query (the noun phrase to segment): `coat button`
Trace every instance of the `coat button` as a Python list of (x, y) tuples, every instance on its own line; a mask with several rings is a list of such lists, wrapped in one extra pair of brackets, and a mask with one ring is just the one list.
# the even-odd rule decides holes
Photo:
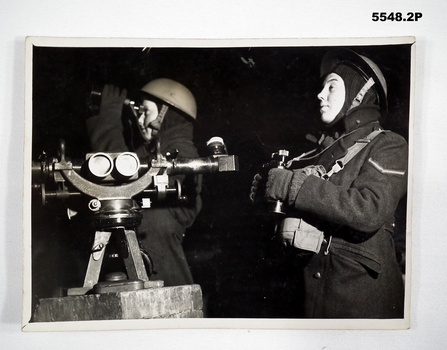
[(316, 272), (314, 275), (315, 280), (316, 279), (320, 279), (321, 277), (321, 273), (320, 272)]

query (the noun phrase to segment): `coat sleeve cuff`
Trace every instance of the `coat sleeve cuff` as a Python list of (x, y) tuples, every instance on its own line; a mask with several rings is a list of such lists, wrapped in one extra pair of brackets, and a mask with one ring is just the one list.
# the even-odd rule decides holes
[(294, 170), (289, 190), (288, 203), (289, 205), (293, 205), (304, 182), (307, 179), (308, 175), (300, 169), (301, 170)]

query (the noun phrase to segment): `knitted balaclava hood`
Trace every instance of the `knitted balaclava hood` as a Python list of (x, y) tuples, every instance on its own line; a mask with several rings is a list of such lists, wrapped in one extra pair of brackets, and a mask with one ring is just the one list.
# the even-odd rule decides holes
[[(332, 126), (345, 117), (348, 111), (352, 111), (351, 107), (352, 103), (357, 95), (363, 87), (367, 81), (362, 75), (362, 74), (355, 69), (347, 65), (342, 63), (335, 68), (332, 72), (339, 75), (343, 79), (345, 86), (345, 99), (344, 104), (338, 115), (334, 119), (329, 126)], [(363, 99), (360, 106), (372, 105), (376, 103), (376, 94), (374, 86), (368, 90)]]

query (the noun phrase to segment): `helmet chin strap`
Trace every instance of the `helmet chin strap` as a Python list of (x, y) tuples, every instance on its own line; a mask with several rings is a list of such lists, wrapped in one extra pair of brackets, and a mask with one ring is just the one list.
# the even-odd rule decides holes
[(157, 136), (160, 130), (165, 116), (169, 108), (168, 106), (163, 104), (159, 113), (155, 120), (153, 120), (148, 126), (152, 129), (152, 134), (153, 136)]
[(356, 107), (361, 104), (365, 95), (369, 90), (375, 83), (373, 79), (374, 78), (369, 78), (368, 80), (361, 89), (356, 96), (353, 101), (349, 109), (348, 110), (352, 109), (352, 108)]
[[(149, 124), (146, 128), (150, 128), (152, 129), (152, 133), (151, 133), (153, 137), (157, 137), (162, 125), (162, 123), (169, 108), (168, 106), (163, 104), (156, 118), (156, 119), (149, 123)], [(144, 131), (145, 127), (141, 125), (140, 124), (138, 120), (139, 116), (134, 108), (131, 108), (137, 124), (137, 129), (144, 144), (145, 143), (149, 143), (152, 141), (147, 140), (144, 134)], [(144, 110), (144, 106), (140, 106), (138, 110)], [(131, 135), (132, 140), (133, 139), (133, 135)]]

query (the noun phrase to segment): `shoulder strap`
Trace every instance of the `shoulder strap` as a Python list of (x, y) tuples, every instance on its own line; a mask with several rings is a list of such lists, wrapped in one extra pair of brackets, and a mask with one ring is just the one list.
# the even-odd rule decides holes
[(354, 145), (350, 147), (344, 157), (336, 161), (331, 170), (326, 173), (323, 177), (326, 181), (333, 175), (337, 173), (342, 170), (349, 161), (365, 147), (378, 135), (385, 131), (382, 129), (377, 129), (372, 132), (364, 138), (356, 141)]

